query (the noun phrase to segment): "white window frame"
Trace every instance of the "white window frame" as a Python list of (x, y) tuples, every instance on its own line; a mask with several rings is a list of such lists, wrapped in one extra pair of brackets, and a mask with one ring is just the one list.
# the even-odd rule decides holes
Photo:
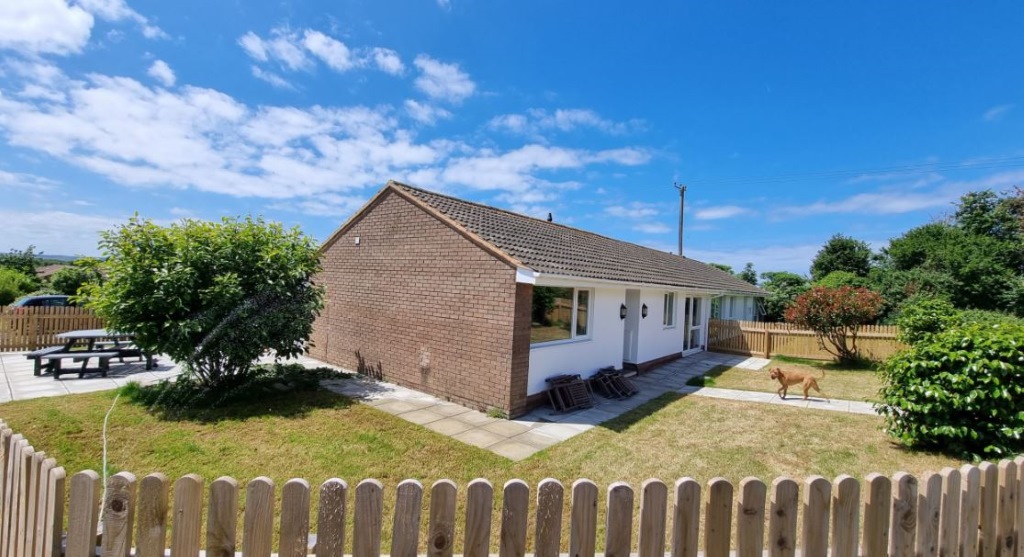
[(668, 329), (675, 328), (677, 319), (676, 314), (676, 303), (677, 297), (675, 292), (665, 292), (663, 298), (663, 328)]
[[(531, 342), (531, 347), (538, 347), (591, 340), (593, 326), (594, 302), (594, 289), (590, 288), (570, 287), (563, 287), (551, 285), (537, 285), (534, 287), (569, 288), (573, 288), (573, 302), (571, 312), (570, 337), (565, 339), (561, 339), (538, 342)], [(588, 301), (586, 331), (586, 335), (577, 335), (576, 333), (578, 320), (579, 292), (587, 292)]]

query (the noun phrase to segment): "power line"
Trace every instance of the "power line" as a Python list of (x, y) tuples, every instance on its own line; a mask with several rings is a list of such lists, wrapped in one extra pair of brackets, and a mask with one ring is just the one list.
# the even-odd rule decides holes
[(690, 184), (711, 185), (756, 184), (847, 178), (870, 177), (888, 174), (911, 173), (929, 171), (933, 172), (970, 169), (975, 170), (983, 170), (1024, 167), (1024, 156), (1015, 156), (975, 162), (949, 163), (932, 163), (872, 168), (868, 169), (853, 169), (759, 176), (698, 180), (689, 180)]

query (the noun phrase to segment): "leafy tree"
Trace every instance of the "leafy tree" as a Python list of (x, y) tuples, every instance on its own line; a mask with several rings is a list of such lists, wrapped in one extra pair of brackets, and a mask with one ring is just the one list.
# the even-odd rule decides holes
[(0, 254), (0, 267), (16, 270), (25, 275), (33, 279), (36, 277), (36, 269), (39, 265), (38, 254), (34, 253), (35, 246), (30, 245), (27, 249), (21, 250), (11, 249), (7, 254)]
[(36, 281), (31, 277), (15, 269), (0, 267), (0, 306), (8, 305), (24, 295), (32, 292), (36, 285)]
[(910, 447), (939, 450), (969, 459), (996, 459), (1010, 456), (1024, 451), (1024, 416), (1019, 403), (1024, 399), (1024, 342), (1024, 326), (970, 324), (955, 327), (919, 341), (908, 350), (894, 356), (888, 360), (883, 371), (884, 385), (881, 391), (882, 403), (876, 411), (884, 417), (888, 433)]
[(858, 359), (857, 338), (859, 326), (873, 322), (882, 307), (881, 296), (867, 289), (846, 286), (835, 288), (816, 286), (798, 297), (786, 312), (785, 316), (787, 321), (815, 332), (820, 346), (835, 357), (841, 362), (853, 362)]
[(1020, 241), (1024, 232), (1021, 224), (1024, 217), (1024, 193), (1018, 188), (1015, 196), (1001, 196), (990, 190), (967, 193), (961, 197), (954, 217), (957, 225), (969, 234), (985, 236), (1004, 241)]
[(810, 287), (809, 281), (804, 277), (790, 272), (779, 271), (775, 272), (765, 272), (761, 274), (762, 283), (760, 287), (769, 294), (764, 300), (764, 320), (771, 322), (780, 322), (784, 320), (786, 309), (794, 302), (797, 297), (807, 291)]
[(105, 319), (108, 328), (134, 334), (139, 347), (166, 354), (183, 365), (192, 378), (209, 389), (246, 381), (254, 361), (271, 349), (279, 359), (304, 354), (314, 319), (323, 306), (323, 290), (312, 282), (320, 267), (316, 242), (296, 229), (287, 230), (259, 219), (223, 219), (220, 223), (186, 220), (164, 228), (134, 216), (127, 224), (102, 234), (101, 246), (107, 256), (107, 281), (88, 284), (84, 290), (87, 305)]
[(845, 271), (864, 278), (869, 274), (872, 255), (870, 247), (864, 242), (836, 233), (818, 252), (812, 262), (811, 269), (812, 278), (816, 281), (835, 271)]
[(95, 282), (100, 282), (101, 276), (97, 270), (86, 267), (78, 266), (73, 265), (59, 270), (50, 277), (50, 284), (53, 289), (62, 294), (73, 296), (77, 295), (81, 287), (88, 283)]
[(848, 286), (860, 288), (869, 288), (870, 284), (868, 278), (862, 277), (848, 271), (834, 271), (814, 282), (815, 286), (823, 286), (831, 288), (837, 288), (843, 286)]
[(756, 272), (754, 269), (753, 263), (748, 262), (742, 271), (736, 274), (737, 278), (756, 286), (758, 283), (758, 277)]
[(708, 263), (708, 265), (728, 273), (731, 275), (734, 274), (733, 268), (730, 265), (718, 263)]
[(920, 342), (929, 340), (935, 335), (945, 331), (954, 326), (959, 324), (961, 318), (960, 313), (949, 301), (941, 298), (919, 297), (910, 300), (902, 307), (896, 322), (899, 328), (899, 341), (909, 345), (914, 345)]

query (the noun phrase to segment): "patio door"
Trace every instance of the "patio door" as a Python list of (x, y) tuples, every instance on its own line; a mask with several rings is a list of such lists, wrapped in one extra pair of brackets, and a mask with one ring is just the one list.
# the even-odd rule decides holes
[(641, 303), (641, 294), (640, 290), (628, 289), (625, 294), (625, 303), (627, 310), (624, 326), (623, 353), (623, 363), (630, 364), (636, 364), (638, 352)]
[(696, 297), (688, 297), (684, 299), (682, 319), (683, 317), (683, 354), (691, 353), (703, 350), (706, 343), (705, 333), (706, 329), (706, 313), (708, 309), (707, 299)]

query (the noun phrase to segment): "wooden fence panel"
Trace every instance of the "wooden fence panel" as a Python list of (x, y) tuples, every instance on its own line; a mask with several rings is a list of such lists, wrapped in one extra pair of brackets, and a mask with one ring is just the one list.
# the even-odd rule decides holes
[[(395, 510), (393, 519), (391, 557), (414, 557), (418, 556), (419, 533), (421, 520), (423, 488), (421, 483), (416, 480), (405, 480), (397, 486)], [(467, 536), (469, 533), (469, 526), (467, 526)]]
[(469, 483), (467, 487), (466, 516), (466, 523), (463, 553), (464, 557), (485, 557), (489, 556), (490, 538), (492, 525), (493, 485), (485, 479), (478, 479)]
[[(709, 321), (708, 350), (764, 357), (780, 355), (813, 359), (831, 359), (834, 357), (823, 349), (812, 331), (798, 329), (794, 326), (786, 323), (771, 323), (713, 319)], [(883, 360), (905, 347), (898, 340), (898, 327), (887, 325), (867, 325), (859, 327), (857, 345), (860, 354), (874, 360)]]
[(700, 519), (701, 495), (701, 484), (692, 478), (682, 478), (675, 483), (675, 498), (673, 512), (673, 528), (671, 557), (698, 557), (698, 547)]
[(316, 557), (344, 557), (345, 541), (345, 528), (347, 508), (347, 497), (348, 487), (346, 481), (336, 478), (332, 478), (321, 484), (318, 517), (318, 527), (316, 549)]
[(310, 512), (310, 487), (307, 481), (303, 479), (290, 479), (282, 489), (281, 514), (278, 557), (304, 557), (308, 552)]
[(90, 310), (78, 307), (22, 307), (0, 306), (0, 352), (36, 350), (45, 346), (64, 344), (54, 335), (70, 330), (103, 328), (103, 321)]
[(737, 557), (762, 557), (764, 542), (765, 509), (767, 497), (767, 487), (760, 479), (750, 477), (742, 480), (739, 487), (740, 497), (736, 513), (737, 549)]
[(129, 557), (132, 546), (132, 529), (134, 525), (134, 520), (136, 500), (136, 478), (132, 473), (122, 472), (109, 478), (107, 482), (106, 497), (102, 513), (103, 524), (102, 545), (102, 557)]
[(538, 489), (537, 498), (535, 533), (535, 557), (560, 557), (562, 517), (564, 502), (564, 486), (557, 480), (548, 478), (542, 481)]
[(595, 557), (596, 551), (598, 488), (594, 482), (584, 479), (575, 481), (572, 487), (570, 523), (570, 554), (574, 557)]
[(137, 557), (164, 557), (166, 544), (167, 516), (169, 507), (169, 482), (167, 477), (160, 473), (154, 473), (143, 478), (139, 485), (136, 540), (137, 546)]
[(774, 480), (772, 486), (772, 495), (770, 504), (769, 533), (769, 557), (794, 557), (796, 548), (797, 509), (799, 502), (799, 486), (795, 481), (789, 478), (781, 477)]
[(630, 557), (631, 553), (632, 520), (633, 516), (634, 492), (628, 484), (621, 482), (617, 482), (609, 485), (607, 497), (606, 533), (604, 557)]
[(526, 553), (526, 542), (529, 512), (530, 490), (528, 485), (521, 480), (510, 480), (505, 484), (503, 492), (502, 517), (499, 544), (499, 557), (524, 557)]
[(731, 537), (731, 527), (733, 492), (733, 485), (723, 478), (713, 478), (708, 485), (708, 496), (705, 509), (705, 557), (729, 557)]
[(221, 477), (210, 484), (209, 491), (206, 537), (206, 557), (234, 557), (237, 543), (237, 516), (239, 492), (239, 483), (232, 477)]

